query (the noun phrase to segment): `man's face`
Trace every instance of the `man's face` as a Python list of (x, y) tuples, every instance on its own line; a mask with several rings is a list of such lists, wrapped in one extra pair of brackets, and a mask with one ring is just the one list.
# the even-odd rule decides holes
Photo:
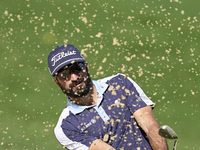
[(56, 78), (59, 85), (63, 92), (68, 96), (72, 98), (76, 98), (84, 96), (88, 94), (92, 86), (92, 82), (90, 76), (88, 72), (87, 63), (86, 65), (82, 63), (74, 63), (74, 64), (67, 66), (66, 66), (59, 71)]

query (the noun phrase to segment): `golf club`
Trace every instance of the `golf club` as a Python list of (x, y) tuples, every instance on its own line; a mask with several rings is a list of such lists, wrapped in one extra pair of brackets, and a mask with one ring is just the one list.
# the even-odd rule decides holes
[(177, 134), (172, 130), (174, 129), (172, 129), (168, 126), (166, 125), (164, 125), (160, 127), (159, 130), (159, 135), (165, 138), (170, 139), (174, 139), (174, 145), (173, 150), (176, 150), (176, 146), (178, 138)]

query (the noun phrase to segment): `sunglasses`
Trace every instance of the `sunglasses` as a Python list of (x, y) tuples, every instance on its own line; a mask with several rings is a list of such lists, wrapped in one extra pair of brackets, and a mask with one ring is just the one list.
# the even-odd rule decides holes
[(86, 69), (85, 63), (83, 62), (76, 63), (78, 62), (74, 63), (70, 65), (66, 66), (61, 69), (56, 73), (55, 77), (59, 78), (60, 80), (64, 79), (69, 80), (70, 77), (72, 72), (76, 74), (77, 74), (84, 70), (85, 69)]

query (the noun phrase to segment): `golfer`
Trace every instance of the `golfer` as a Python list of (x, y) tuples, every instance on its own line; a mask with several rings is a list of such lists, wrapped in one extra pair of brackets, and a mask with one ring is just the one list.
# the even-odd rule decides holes
[(55, 82), (67, 97), (67, 107), (65, 107), (59, 118), (58, 122), (54, 130), (56, 138), (66, 148), (70, 150), (153, 150), (167, 150), (168, 148), (165, 138), (158, 135), (159, 124), (158, 124), (152, 111), (154, 104), (145, 94), (141, 88), (130, 78), (122, 74), (113, 75), (97, 81), (91, 80), (89, 72), (88, 64), (75, 46), (69, 44), (65, 45), (59, 46), (48, 55), (48, 62), (49, 70), (54, 79)]

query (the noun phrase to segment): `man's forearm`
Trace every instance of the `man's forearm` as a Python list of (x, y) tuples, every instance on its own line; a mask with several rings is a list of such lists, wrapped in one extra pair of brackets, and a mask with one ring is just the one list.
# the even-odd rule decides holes
[(94, 141), (91, 145), (89, 149), (90, 150), (116, 150), (116, 149), (106, 143), (99, 139), (98, 139)]
[(134, 113), (134, 116), (139, 125), (145, 132), (150, 142), (151, 146), (153, 149), (154, 150), (168, 150), (168, 148), (167, 143), (165, 138), (161, 137), (158, 133), (159, 128), (159, 124), (156, 119), (154, 115), (150, 106), (146, 106), (138, 110)]
[(161, 137), (158, 133), (159, 127), (158, 125), (153, 125), (153, 127), (151, 127), (147, 135), (148, 138), (153, 149), (154, 150), (168, 150), (167, 142), (165, 138)]

